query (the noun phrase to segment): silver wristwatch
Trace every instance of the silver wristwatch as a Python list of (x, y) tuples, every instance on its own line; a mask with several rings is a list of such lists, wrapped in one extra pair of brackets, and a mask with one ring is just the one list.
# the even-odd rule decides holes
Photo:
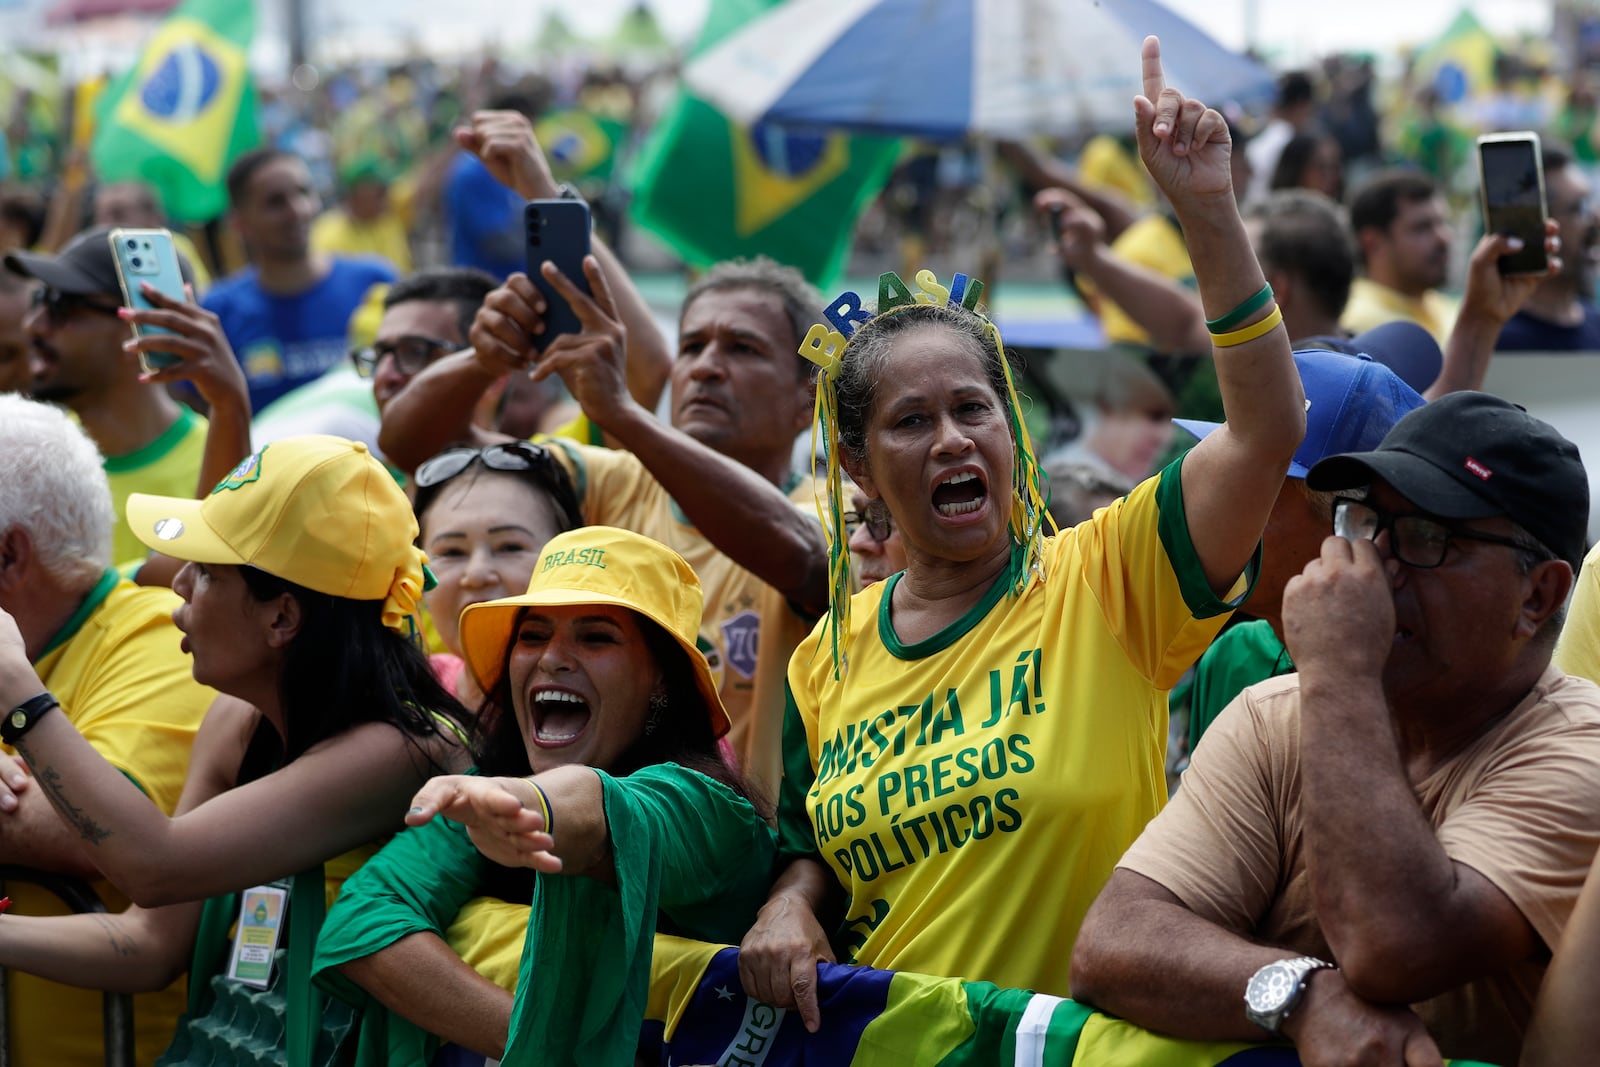
[(1334, 969), (1336, 965), (1310, 956), (1276, 961), (1257, 970), (1248, 982), (1244, 995), (1245, 1008), (1248, 1019), (1274, 1036), (1280, 1036), (1281, 1026), (1303, 997), (1307, 976), (1317, 969)]

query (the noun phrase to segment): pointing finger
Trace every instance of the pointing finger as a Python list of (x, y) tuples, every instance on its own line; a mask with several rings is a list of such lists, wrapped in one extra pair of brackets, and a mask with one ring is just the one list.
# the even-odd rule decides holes
[(1160, 95), (1165, 87), (1164, 74), (1161, 59), (1161, 49), (1159, 39), (1153, 35), (1145, 38), (1141, 50), (1143, 89), (1143, 95), (1153, 103)]

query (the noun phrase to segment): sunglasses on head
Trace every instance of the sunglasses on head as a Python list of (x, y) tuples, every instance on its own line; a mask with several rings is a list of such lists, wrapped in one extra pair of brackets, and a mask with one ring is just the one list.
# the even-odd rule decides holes
[(42, 308), (52, 324), (59, 326), (79, 311), (89, 311), (111, 316), (117, 316), (121, 305), (98, 300), (82, 294), (66, 293), (49, 286), (42, 286), (33, 290), (30, 299), (30, 306), (36, 310)]
[(440, 355), (460, 347), (455, 343), (421, 335), (412, 335), (351, 351), (350, 357), (360, 377), (371, 377), (385, 357), (393, 356), (396, 368), (402, 375), (411, 376), (419, 373)]
[(420, 517), (431, 505), (444, 485), (477, 463), (490, 470), (525, 475), (543, 493), (547, 495), (555, 509), (560, 529), (567, 530), (583, 524), (582, 508), (567, 471), (545, 446), (526, 441), (513, 441), (477, 449), (466, 447), (452, 448), (438, 454), (419, 466), (414, 476), (416, 513)]
[(419, 490), (436, 487), (459, 475), (476, 461), (493, 470), (514, 472), (545, 469), (558, 465), (545, 447), (529, 442), (509, 442), (478, 449), (464, 447), (449, 449), (436, 455), (418, 467), (415, 476), (415, 483)]

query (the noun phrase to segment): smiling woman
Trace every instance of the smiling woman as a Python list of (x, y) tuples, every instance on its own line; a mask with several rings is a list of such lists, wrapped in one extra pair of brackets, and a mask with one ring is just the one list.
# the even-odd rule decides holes
[(537, 1062), (630, 1062), (638, 1033), (653, 934), (659, 928), (722, 943), (742, 935), (765, 891), (774, 842), (760, 807), (718, 753), (717, 740), (730, 725), (706, 661), (695, 646), (703, 609), (699, 581), (682, 557), (648, 538), (609, 527), (586, 527), (552, 538), (540, 555), (525, 594), (466, 607), (458, 633), (468, 669), (489, 696), (476, 747), (477, 775), (436, 778), (418, 796), (404, 832), (346, 885), (318, 947), (318, 981), (366, 1010), (358, 1063), (429, 1064), (439, 1037), (506, 1064)]

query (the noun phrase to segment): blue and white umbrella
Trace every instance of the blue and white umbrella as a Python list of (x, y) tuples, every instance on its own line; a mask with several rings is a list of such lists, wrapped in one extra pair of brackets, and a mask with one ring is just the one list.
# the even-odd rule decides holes
[(1232, 100), (1250, 107), (1271, 100), (1272, 74), (1254, 61), (1230, 51), (1154, 0), (789, 0), (717, 43), (686, 69), (689, 86), (735, 120), (750, 126), (760, 121), (903, 134), (944, 141), (975, 133), (1006, 137), (1130, 126), (1133, 98), (1141, 91), (1140, 42), (1150, 33), (1160, 36), (1168, 83), (1215, 106)]

